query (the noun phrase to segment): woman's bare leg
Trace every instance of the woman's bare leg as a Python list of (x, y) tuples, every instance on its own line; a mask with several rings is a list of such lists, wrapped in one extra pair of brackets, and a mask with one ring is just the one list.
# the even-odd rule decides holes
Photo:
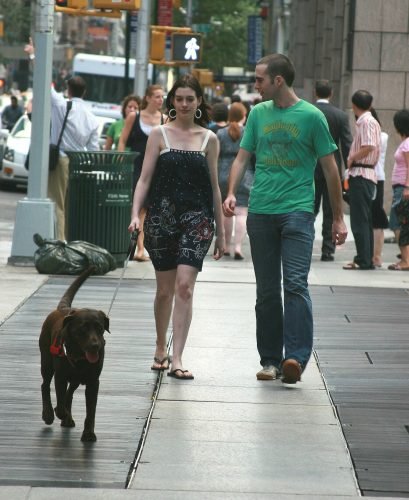
[[(196, 280), (198, 272), (196, 268), (186, 265), (179, 265), (177, 269), (175, 288), (175, 301), (173, 313), (173, 344), (172, 371), (179, 369), (184, 370), (183, 366), (182, 357), (190, 326), (192, 317), (193, 295)], [(192, 375), (188, 371), (185, 376)]]
[[(167, 333), (172, 312), (176, 275), (176, 270), (169, 271), (156, 271), (156, 279), (157, 287), (154, 305), (154, 312), (157, 338), (156, 343), (155, 357), (160, 360), (163, 360), (167, 354)], [(156, 368), (161, 368), (159, 363), (154, 362), (153, 367)], [(168, 363), (164, 363), (162, 367), (168, 366)]]

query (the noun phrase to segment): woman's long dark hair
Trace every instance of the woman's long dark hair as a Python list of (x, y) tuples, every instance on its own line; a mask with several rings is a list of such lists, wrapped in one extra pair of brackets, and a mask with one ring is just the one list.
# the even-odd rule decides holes
[[(166, 103), (167, 113), (174, 107), (172, 103), (174, 99), (177, 88), (191, 88), (195, 92), (197, 99), (201, 98), (201, 103), (198, 108), (202, 112), (202, 116), (199, 119), (195, 117), (195, 123), (205, 128), (207, 128), (210, 119), (207, 106), (203, 92), (198, 80), (194, 76), (190, 74), (185, 74), (176, 81), (172, 88), (169, 92), (166, 99)], [(169, 117), (170, 122), (174, 120), (174, 117), (173, 119)]]

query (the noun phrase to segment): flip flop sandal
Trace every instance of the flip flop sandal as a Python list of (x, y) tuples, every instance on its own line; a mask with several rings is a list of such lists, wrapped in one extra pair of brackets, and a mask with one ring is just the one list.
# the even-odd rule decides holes
[(345, 265), (344, 265), (342, 269), (347, 270), (358, 270), (361, 268), (356, 263), (352, 262)]
[[(153, 366), (152, 365), (151, 370), (158, 371), (164, 371), (169, 369), (169, 367), (171, 360), (169, 356), (165, 356), (161, 361), (158, 357), (154, 357), (154, 363), (161, 365), (160, 367)], [(166, 361), (168, 363), (166, 367), (162, 366)]]
[(388, 266), (388, 270), (401, 271), (409, 271), (409, 267), (402, 267), (400, 264), (396, 263)]
[[(181, 380), (193, 380), (195, 376), (191, 375), (184, 375), (190, 371), (188, 370), (176, 369), (171, 371), (166, 375), (169, 377), (170, 377)], [(179, 375), (178, 373), (179, 371)]]

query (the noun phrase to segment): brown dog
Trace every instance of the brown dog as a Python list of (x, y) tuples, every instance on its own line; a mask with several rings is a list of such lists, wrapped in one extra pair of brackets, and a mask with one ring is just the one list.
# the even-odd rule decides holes
[[(99, 377), (103, 367), (105, 342), (104, 337), (104, 332), (109, 330), (109, 318), (101, 311), (90, 309), (73, 309), (71, 305), (75, 295), (82, 284), (93, 271), (95, 267), (91, 267), (78, 276), (63, 296), (56, 310), (50, 313), (43, 324), (39, 340), (39, 344), (41, 356), (41, 371), (43, 382), (41, 387), (42, 397), (42, 419), (48, 425), (52, 425), (54, 418), (54, 413), (61, 421), (61, 427), (75, 427), (71, 412), (73, 394), (80, 384), (85, 384), (86, 410), (86, 416), (81, 441), (96, 441), (94, 430), (96, 409), (99, 386)], [(54, 377), (57, 405), (54, 410), (51, 403), (50, 386), (53, 375)]]

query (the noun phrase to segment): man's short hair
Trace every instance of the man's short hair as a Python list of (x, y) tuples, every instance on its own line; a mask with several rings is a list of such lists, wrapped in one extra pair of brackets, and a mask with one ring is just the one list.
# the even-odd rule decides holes
[(222, 103), (217, 103), (212, 106), (211, 110), (211, 114), (213, 121), (218, 122), (220, 122), (227, 121), (228, 117), (228, 107), (226, 104)]
[(320, 79), (322, 80), (317, 80), (315, 84), (315, 91), (316, 95), (318, 98), (327, 99), (331, 97), (332, 91), (332, 87), (329, 81), (330, 80)]
[(83, 78), (79, 76), (75, 76), (68, 79), (67, 84), (71, 97), (74, 97), (81, 98), (84, 96), (86, 89), (86, 84)]
[(361, 110), (366, 111), (370, 109), (372, 105), (373, 97), (368, 91), (364, 90), (357, 90), (352, 96), (351, 100), (354, 105)]
[(291, 87), (294, 81), (295, 75), (295, 69), (293, 64), (290, 59), (286, 56), (282, 54), (278, 53), (274, 53), (266, 56), (260, 59), (257, 63), (257, 65), (267, 65), (267, 73), (272, 81), (275, 76), (282, 76), (284, 79), (288, 87)]

